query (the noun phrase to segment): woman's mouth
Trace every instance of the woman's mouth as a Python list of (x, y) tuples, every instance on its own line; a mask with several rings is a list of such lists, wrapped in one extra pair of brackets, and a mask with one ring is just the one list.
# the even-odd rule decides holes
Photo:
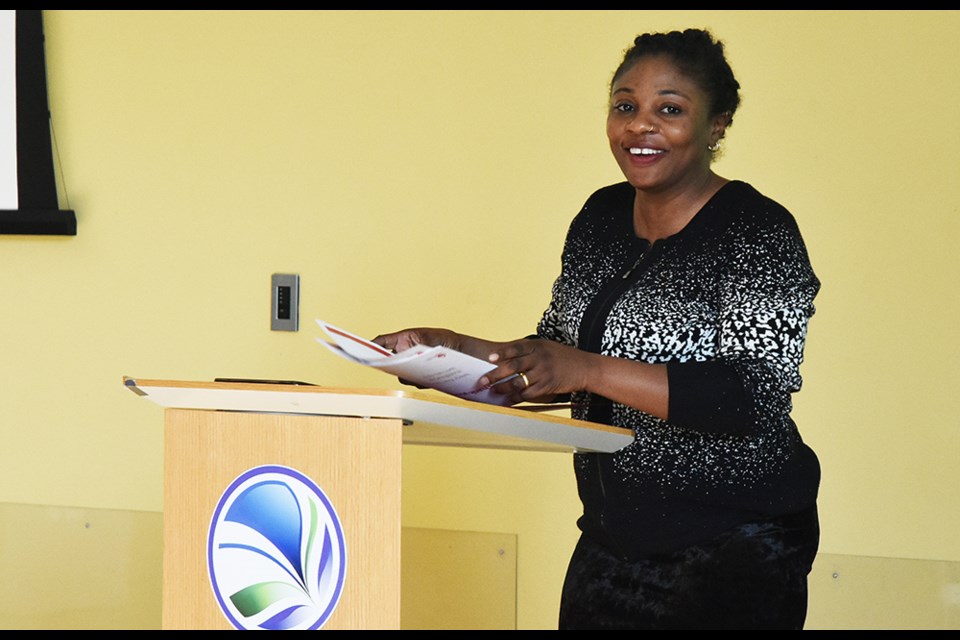
[(662, 154), (666, 152), (664, 150), (644, 147), (632, 147), (627, 150), (631, 155), (638, 156), (652, 156)]

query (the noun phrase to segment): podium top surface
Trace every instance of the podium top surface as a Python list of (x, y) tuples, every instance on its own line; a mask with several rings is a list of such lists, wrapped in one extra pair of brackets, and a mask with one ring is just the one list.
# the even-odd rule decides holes
[(133, 392), (165, 408), (303, 414), (309, 415), (399, 419), (403, 421), (403, 443), (408, 444), (563, 452), (614, 452), (630, 444), (635, 437), (631, 430), (573, 419), (518, 407), (500, 407), (422, 391), (409, 391), (333, 388), (304, 384), (244, 382), (154, 380), (124, 377), (124, 385)]

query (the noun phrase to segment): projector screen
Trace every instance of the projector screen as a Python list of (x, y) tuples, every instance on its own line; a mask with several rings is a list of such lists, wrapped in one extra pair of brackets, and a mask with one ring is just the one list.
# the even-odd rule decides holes
[(76, 235), (76, 219), (73, 210), (59, 210), (53, 159), (50, 116), (47, 97), (42, 10), (0, 10), (0, 234), (59, 235)]
[(0, 15), (0, 87), (0, 210), (9, 209), (17, 209), (19, 204), (17, 185), (16, 104), (16, 10), (1, 10)]

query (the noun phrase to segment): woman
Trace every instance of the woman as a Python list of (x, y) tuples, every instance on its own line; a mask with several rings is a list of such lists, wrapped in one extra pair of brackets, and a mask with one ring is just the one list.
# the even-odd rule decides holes
[(610, 148), (627, 180), (592, 193), (568, 230), (560, 273), (534, 338), (496, 343), (442, 329), (410, 329), (377, 337), (377, 343), (398, 351), (417, 343), (443, 344), (497, 363), (484, 384), (520, 375), (496, 387), (514, 402), (571, 399), (575, 418), (633, 428), (636, 441), (614, 454), (575, 454), (573, 461), (584, 512), (577, 522), (581, 532), (562, 590), (560, 628), (803, 628), (807, 604), (807, 579), (819, 542), (816, 502), (820, 476), (817, 455), (803, 443), (791, 416), (791, 394), (800, 389), (799, 367), (819, 285), (794, 218), (785, 208), (742, 181), (723, 178), (712, 170), (712, 160), (739, 105), (739, 85), (725, 58), (723, 45), (703, 30), (638, 35), (612, 78), (607, 126)]

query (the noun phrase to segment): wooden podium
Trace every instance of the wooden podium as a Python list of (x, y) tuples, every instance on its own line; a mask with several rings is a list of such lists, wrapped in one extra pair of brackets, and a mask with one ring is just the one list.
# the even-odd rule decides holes
[[(124, 377), (125, 387), (164, 408), (164, 539), (162, 624), (164, 629), (295, 628), (354, 629), (400, 629), (401, 445), (413, 444), (568, 452), (581, 451), (614, 452), (633, 441), (632, 431), (527, 410), (475, 403), (428, 392), (340, 389), (298, 384), (170, 381)], [(314, 595), (310, 607), (282, 604), (296, 601), (280, 597), (296, 587), (328, 594), (324, 598)], [(264, 571), (257, 580), (238, 575), (238, 558), (254, 558), (253, 571)], [(265, 541), (232, 537), (250, 529), (265, 533)], [(294, 534), (280, 524), (294, 521), (299, 523)], [(235, 586), (244, 580), (251, 582), (245, 589)]]

